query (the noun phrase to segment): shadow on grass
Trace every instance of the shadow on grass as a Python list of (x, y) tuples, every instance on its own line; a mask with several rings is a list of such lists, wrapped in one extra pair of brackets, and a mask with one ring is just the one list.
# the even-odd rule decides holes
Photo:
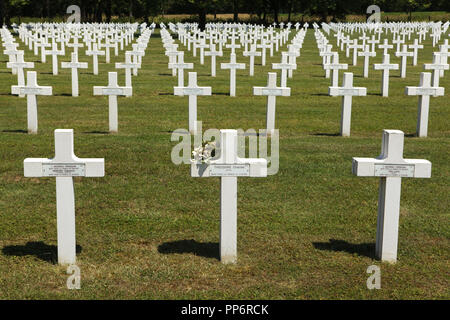
[(340, 133), (315, 133), (310, 135), (319, 136), (333, 136), (335, 137), (340, 136)]
[(320, 250), (335, 251), (335, 252), (339, 251), (346, 252), (352, 254), (356, 254), (361, 256), (365, 256), (370, 258), (375, 259), (375, 243), (369, 243), (353, 244), (343, 240), (330, 239), (329, 242), (314, 242), (312, 243), (315, 248)]
[(162, 93), (158, 93), (158, 95), (174, 95), (173, 91), (172, 93), (168, 93), (164, 92)]
[(157, 75), (164, 76), (172, 76), (172, 74), (168, 73), (160, 73)]
[[(48, 245), (41, 241), (36, 242), (27, 242), (26, 245), (12, 245), (3, 247), (2, 253), (7, 256), (34, 256), (41, 260), (51, 263), (56, 264), (57, 262), (57, 246), (53, 245)], [(76, 252), (77, 254), (82, 251), (82, 247), (78, 245), (76, 247)]]
[(14, 130), (2, 130), (2, 132), (7, 133), (28, 133), (28, 131), (26, 130), (21, 129), (18, 129)]
[(54, 94), (54, 96), (72, 96), (72, 94), (70, 93), (62, 93), (58, 94)]
[(223, 95), (227, 96), (231, 93), (227, 92), (212, 92), (213, 97), (215, 95)]
[(106, 131), (86, 131), (81, 133), (86, 134), (105, 134), (105, 135), (110, 133)]
[(327, 93), (315, 93), (310, 95), (314, 96), (329, 96), (329, 94)]
[(158, 246), (158, 252), (164, 254), (183, 254), (187, 253), (208, 258), (214, 258), (220, 261), (219, 252), (219, 244), (214, 242), (210, 242), (202, 243), (192, 239), (190, 240), (181, 240), (169, 242), (166, 242)]

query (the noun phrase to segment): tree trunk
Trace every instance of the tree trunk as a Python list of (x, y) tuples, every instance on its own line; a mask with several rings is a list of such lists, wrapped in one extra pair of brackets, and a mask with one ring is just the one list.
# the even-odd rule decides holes
[(129, 2), (129, 17), (131, 23), (131, 19), (133, 18), (133, 1), (131, 0)]
[(111, 0), (107, 0), (106, 3), (106, 21), (107, 23), (111, 22), (112, 10), (112, 2)]
[(206, 9), (202, 7), (203, 8), (199, 8), (199, 29), (203, 31), (205, 29), (206, 21)]
[(292, 0), (289, 1), (288, 10), (288, 22), (290, 22), (291, 18), (291, 14), (292, 10), (293, 2)]
[(274, 22), (278, 24), (279, 19), (278, 18), (279, 6), (278, 8), (279, 4), (277, 0), (273, 0), (272, 2), (272, 6), (274, 18)]
[(239, 5), (238, 1), (240, 0), (233, 0), (233, 21), (236, 22), (238, 21)]

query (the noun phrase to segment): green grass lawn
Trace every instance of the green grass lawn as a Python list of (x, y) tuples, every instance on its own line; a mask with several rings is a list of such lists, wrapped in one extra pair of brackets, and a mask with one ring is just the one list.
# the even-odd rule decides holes
[[(6, 55), (0, 57), (0, 299), (366, 299), (449, 299), (449, 184), (450, 112), (449, 108), (450, 72), (439, 82), (446, 90), (446, 97), (431, 98), (428, 138), (415, 138), (418, 97), (404, 95), (405, 85), (418, 85), (424, 63), (431, 63), (433, 50), (429, 36), (419, 55), (419, 64), (415, 67), (408, 63), (407, 78), (401, 79), (398, 71), (391, 72), (389, 98), (380, 97), (381, 73), (371, 68), (368, 79), (362, 78), (362, 59), (348, 70), (354, 73), (354, 85), (367, 87), (368, 96), (353, 98), (351, 138), (338, 137), (342, 98), (327, 96), (330, 79), (325, 79), (312, 30), (308, 30), (293, 78), (287, 80), (293, 96), (277, 98), (276, 126), (280, 131), (280, 172), (266, 178), (238, 178), (238, 264), (222, 265), (218, 259), (220, 183), (218, 178), (200, 179), (191, 178), (189, 165), (174, 165), (169, 158), (175, 143), (170, 141), (172, 130), (188, 127), (188, 97), (172, 96), (177, 79), (170, 74), (158, 30), (152, 36), (138, 76), (133, 78), (133, 98), (119, 98), (119, 134), (108, 134), (108, 97), (92, 96), (94, 85), (107, 85), (107, 71), (113, 71), (115, 62), (124, 61), (124, 52), (107, 64), (100, 57), (99, 76), (92, 75), (92, 59), (80, 53), (80, 61), (89, 61), (89, 69), (80, 72), (80, 98), (71, 97), (70, 69), (60, 69), (60, 76), (51, 75), (51, 57), (44, 65), (21, 43), (26, 52), (26, 61), (34, 61), (39, 85), (52, 85), (54, 96), (38, 98), (39, 131), (37, 135), (26, 135), (26, 99), (10, 95), (10, 86), (18, 81), (6, 68)], [(23, 178), (23, 160), (28, 157), (52, 157), (54, 153), (54, 132), (58, 128), (74, 128), (75, 154), (80, 157), (104, 157), (106, 174), (104, 178), (75, 178), (76, 229), (78, 246), (77, 263), (81, 270), (81, 290), (68, 290), (66, 268), (56, 265), (56, 211), (55, 178)], [(382, 263), (374, 258), (379, 180), (375, 178), (359, 178), (351, 174), (352, 157), (374, 157), (379, 156), (383, 129), (399, 129), (405, 131), (404, 157), (430, 160), (433, 166), (431, 179), (402, 179), (398, 264)], [(198, 98), (198, 120), (203, 121), (203, 129), (264, 129), (266, 113), (266, 97), (252, 95), (252, 86), (265, 86), (272, 62), (279, 62), (281, 54), (268, 58), (266, 66), (256, 65), (254, 77), (248, 77), (248, 60), (238, 51), (238, 62), (247, 62), (247, 70), (237, 72), (237, 97), (229, 97), (229, 71), (217, 69), (217, 78), (209, 77), (210, 61), (207, 57), (203, 66), (199, 64), (199, 58), (186, 51), (185, 61), (195, 63), (199, 86), (212, 86), (213, 96)], [(381, 267), (381, 290), (367, 290), (367, 268), (373, 263)], [(340, 53), (340, 61), (351, 64), (351, 59)], [(227, 50), (217, 63), (229, 61)], [(383, 60), (379, 50), (371, 64)], [(119, 83), (124, 84), (124, 70), (119, 70)], [(58, 61), (70, 61), (70, 52), (66, 49), (66, 56)], [(391, 51), (391, 63), (400, 62)]]

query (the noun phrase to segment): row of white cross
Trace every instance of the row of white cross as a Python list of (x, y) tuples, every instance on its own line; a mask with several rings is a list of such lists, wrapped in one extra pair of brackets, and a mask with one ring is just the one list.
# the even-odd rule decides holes
[[(377, 158), (353, 158), (353, 173), (358, 176), (381, 176), (376, 249), (376, 256), (385, 261), (395, 262), (397, 257), (398, 227), (401, 177), (429, 178), (431, 174), (431, 164), (428, 160), (403, 159), (403, 151), (404, 133), (397, 130), (384, 130), (381, 155)], [(53, 159), (29, 158), (24, 160), (24, 174), (28, 177), (55, 176), (57, 180), (58, 258), (60, 264), (75, 264), (75, 225), (73, 183), (72, 176), (98, 177), (104, 175), (104, 159), (82, 159), (75, 156), (73, 149), (73, 131), (57, 129), (55, 133), (55, 155)], [(191, 166), (191, 177), (221, 177), (221, 222), (220, 251), (221, 261), (225, 263), (235, 263), (237, 258), (237, 176), (258, 177), (267, 177), (267, 159), (241, 158), (237, 156), (237, 130), (221, 130), (218, 145), (219, 155), (208, 163), (194, 162)], [(267, 95), (267, 128), (274, 127), (275, 101), (276, 96), (290, 96), (290, 87), (277, 87), (276, 73), (269, 73), (268, 87), (254, 87), (254, 95)], [(356, 95), (365, 95), (366, 88), (353, 87), (353, 74), (344, 73), (343, 87), (330, 87), (330, 95), (343, 95), (343, 115), (345, 106), (351, 106), (351, 96)], [(211, 87), (197, 87), (196, 73), (189, 73), (189, 87), (179, 86), (174, 88), (174, 94), (189, 95), (190, 105), (196, 103), (196, 95), (211, 94)], [(421, 96), (421, 100), (432, 95), (443, 94), (443, 88), (430, 87), (431, 75), (424, 72), (421, 76), (421, 87), (406, 87), (407, 94), (416, 94)], [(27, 76), (27, 86), (30, 82), (30, 88), (17, 86), (14, 90), (32, 100), (38, 93), (51, 94), (51, 87), (39, 87), (36, 82), (36, 74), (30, 73)], [(94, 87), (94, 94), (109, 94), (114, 97), (118, 94), (117, 88), (104, 88)], [(110, 83), (117, 83), (117, 76), (110, 72)], [(282, 55), (282, 63), (286, 64), (286, 55)], [(166, 36), (167, 44), (174, 45)], [(316, 40), (319, 36), (317, 32), (317, 25), (313, 25), (316, 29)], [(273, 119), (273, 124), (270, 123), (269, 118)]]

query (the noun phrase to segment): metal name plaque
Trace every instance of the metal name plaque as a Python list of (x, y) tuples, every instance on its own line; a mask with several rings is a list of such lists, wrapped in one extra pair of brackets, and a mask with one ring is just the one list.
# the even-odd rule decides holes
[(54, 177), (68, 177), (81, 176), (85, 176), (85, 163), (43, 163), (42, 168), (43, 176)]
[(224, 165), (218, 164), (213, 164), (215, 165), (210, 165), (210, 176), (224, 177), (228, 177), (241, 176), (241, 177), (250, 176), (250, 168), (249, 164), (236, 164), (230, 165), (222, 164)]
[(428, 88), (417, 88), (416, 91), (416, 95), (435, 95), (436, 91), (436, 89)]
[(201, 88), (185, 88), (184, 90), (184, 94), (187, 95), (202, 95), (203, 93), (203, 89)]
[(359, 94), (359, 91), (356, 89), (347, 89), (343, 88), (345, 89), (339, 89), (339, 95), (350, 95), (354, 96)]
[(262, 94), (265, 95), (282, 95), (282, 90), (280, 89), (262, 89)]
[(123, 89), (117, 88), (104, 88), (103, 91), (103, 95), (122, 95), (123, 93)]
[(375, 164), (375, 176), (386, 177), (414, 177), (415, 165), (413, 164), (409, 165), (407, 164), (403, 165), (393, 164)]
[(20, 94), (33, 95), (39, 95), (41, 93), (41, 89), (39, 88), (20, 88)]

